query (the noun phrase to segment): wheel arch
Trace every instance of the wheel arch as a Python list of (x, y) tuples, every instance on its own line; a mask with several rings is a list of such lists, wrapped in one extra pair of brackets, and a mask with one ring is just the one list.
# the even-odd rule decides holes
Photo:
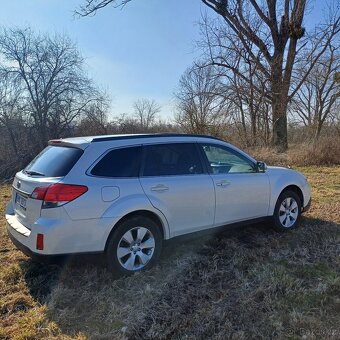
[(116, 229), (117, 225), (131, 218), (139, 216), (147, 217), (154, 221), (159, 227), (160, 231), (161, 231), (163, 240), (169, 238), (168, 232), (167, 231), (167, 227), (160, 217), (156, 213), (149, 210), (144, 210), (140, 209), (142, 210), (136, 210), (128, 213), (121, 218), (115, 223), (110, 232), (106, 240), (105, 247), (105, 251), (106, 251), (109, 239)]
[(300, 198), (301, 206), (302, 208), (304, 205), (304, 198), (302, 190), (296, 185), (288, 185), (290, 186), (286, 186), (280, 193), (278, 197), (280, 197), (281, 194), (286, 191), (292, 191), (296, 193), (299, 197)]
[(286, 185), (281, 186), (277, 186), (273, 188), (273, 191), (270, 203), (268, 214), (271, 217), (274, 213), (275, 208), (280, 195), (286, 191), (292, 191), (296, 193), (300, 199), (301, 203), (301, 207), (303, 210), (304, 202), (304, 197), (302, 189), (296, 184), (287, 183)]

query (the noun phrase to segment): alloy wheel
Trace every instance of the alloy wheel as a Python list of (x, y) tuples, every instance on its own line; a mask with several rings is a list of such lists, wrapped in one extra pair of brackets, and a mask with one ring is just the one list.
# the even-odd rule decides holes
[(118, 243), (117, 252), (117, 257), (120, 264), (123, 268), (130, 271), (134, 271), (139, 270), (146, 266), (151, 259), (154, 253), (155, 247), (155, 240), (153, 235), (149, 229), (144, 227), (136, 227), (129, 230), (123, 235)]
[(292, 197), (286, 197), (281, 203), (279, 210), (279, 218), (281, 225), (285, 228), (289, 228), (293, 226), (296, 222), (298, 218), (299, 212), (298, 204), (294, 198)]

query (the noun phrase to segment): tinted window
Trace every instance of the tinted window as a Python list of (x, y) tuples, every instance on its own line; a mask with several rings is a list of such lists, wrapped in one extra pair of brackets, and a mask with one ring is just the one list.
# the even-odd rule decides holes
[(176, 143), (172, 144), (164, 144), (145, 146), (145, 161), (143, 175), (146, 176), (156, 176), (179, 175), (186, 175), (199, 174), (203, 173), (201, 162), (195, 145), (187, 143)]
[(243, 155), (239, 154), (235, 151), (221, 146), (213, 145), (202, 145), (205, 154), (208, 160), (210, 166), (210, 170), (212, 174), (235, 173), (244, 173), (255, 172), (253, 164), (247, 159)]
[(83, 152), (81, 149), (69, 147), (57, 146), (47, 146), (23, 171), (29, 175), (38, 175), (48, 177), (62, 177), (68, 174), (68, 173), (78, 160)]
[(95, 165), (91, 172), (92, 175), (108, 177), (139, 177), (139, 172), (141, 160), (141, 147), (130, 147), (126, 148), (116, 149), (109, 152)]

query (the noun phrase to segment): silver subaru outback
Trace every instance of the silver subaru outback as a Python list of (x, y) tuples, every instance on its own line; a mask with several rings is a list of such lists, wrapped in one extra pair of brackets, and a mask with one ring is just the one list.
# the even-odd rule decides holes
[(117, 274), (129, 274), (152, 266), (160, 256), (163, 240), (185, 234), (236, 223), (270, 218), (274, 227), (279, 230), (289, 230), (296, 227), (301, 213), (310, 207), (310, 187), (304, 175), (294, 170), (276, 167), (267, 167), (263, 162), (259, 162), (237, 148), (221, 140), (207, 136), (176, 134), (144, 134), (140, 135), (120, 135), (72, 138), (54, 140), (24, 169), (16, 174), (13, 184), (13, 194), (6, 211), (8, 233), (14, 244), (25, 253), (34, 258), (47, 258), (51, 256), (84, 253), (104, 253), (108, 268)]

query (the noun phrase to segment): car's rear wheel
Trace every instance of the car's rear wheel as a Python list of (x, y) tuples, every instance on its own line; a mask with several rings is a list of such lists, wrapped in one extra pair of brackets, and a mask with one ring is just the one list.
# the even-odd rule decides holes
[(300, 218), (301, 212), (301, 201), (298, 195), (294, 191), (286, 190), (279, 197), (275, 207), (274, 214), (274, 226), (276, 230), (283, 231), (290, 230), (296, 228), (298, 224)]
[(153, 220), (148, 217), (141, 216), (137, 216), (128, 219), (120, 223), (115, 229), (108, 241), (106, 252), (106, 256), (107, 266), (110, 271), (118, 276), (121, 275), (129, 275), (141, 270), (146, 270), (156, 263), (160, 255), (162, 246), (162, 235), (159, 227)]

